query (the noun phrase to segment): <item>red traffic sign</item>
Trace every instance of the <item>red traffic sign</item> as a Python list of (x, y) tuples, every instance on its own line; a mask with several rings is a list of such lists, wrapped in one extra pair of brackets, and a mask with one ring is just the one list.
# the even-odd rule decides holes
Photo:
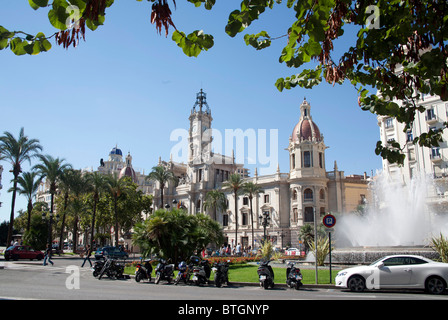
[(328, 214), (323, 217), (323, 224), (328, 228), (333, 228), (336, 223), (336, 219), (333, 215), (329, 214)]

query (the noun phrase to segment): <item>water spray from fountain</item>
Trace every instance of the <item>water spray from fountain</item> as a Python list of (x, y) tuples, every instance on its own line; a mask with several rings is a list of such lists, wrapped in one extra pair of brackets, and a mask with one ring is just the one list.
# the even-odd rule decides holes
[[(340, 215), (335, 230), (336, 248), (361, 248), (365, 249), (372, 247), (376, 248), (407, 247), (420, 248), (429, 245), (431, 238), (441, 234), (448, 235), (448, 212), (441, 212), (442, 204), (447, 201), (444, 193), (438, 190), (433, 178), (423, 175), (414, 177), (409, 184), (395, 181), (386, 173), (377, 174), (371, 185), (372, 199), (363, 214), (345, 213)], [(444, 208), (448, 210), (448, 202)]]

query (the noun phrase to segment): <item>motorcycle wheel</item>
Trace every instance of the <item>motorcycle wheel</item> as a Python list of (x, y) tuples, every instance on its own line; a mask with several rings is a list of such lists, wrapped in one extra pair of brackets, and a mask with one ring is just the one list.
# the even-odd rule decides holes
[(160, 281), (161, 275), (158, 273), (156, 276), (155, 280), (155, 284), (158, 284)]
[(295, 287), (296, 291), (297, 289), (298, 291), (301, 286), (302, 285), (300, 281), (297, 281)]
[(138, 272), (135, 277), (135, 281), (138, 282), (140, 282), (142, 279), (143, 278), (141, 273), (139, 272)]
[(180, 281), (181, 277), (178, 275), (174, 281), (174, 285), (177, 285)]
[(269, 282), (267, 281), (263, 281), (262, 284), (264, 289), (268, 289), (269, 287)]
[(218, 278), (214, 280), (214, 282), (216, 287), (222, 287), (222, 283), (220, 278)]

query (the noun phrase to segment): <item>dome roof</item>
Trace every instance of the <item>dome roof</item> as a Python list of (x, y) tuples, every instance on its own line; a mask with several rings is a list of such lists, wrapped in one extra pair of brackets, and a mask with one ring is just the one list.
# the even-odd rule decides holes
[(292, 135), (292, 140), (295, 141), (299, 142), (305, 140), (310, 140), (321, 141), (322, 137), (319, 129), (317, 125), (310, 119), (301, 119), (296, 125), (293, 130)]
[(301, 116), (299, 121), (294, 128), (290, 139), (294, 142), (300, 142), (305, 140), (312, 141), (323, 141), (323, 138), (318, 127), (312, 120), (310, 113), (310, 109), (311, 107), (309, 103), (308, 103), (305, 98), (300, 107), (301, 112)]
[(126, 166), (120, 171), (119, 178), (120, 179), (125, 176), (131, 177), (133, 182), (137, 183), (137, 176), (134, 169), (132, 167), (128, 166)]
[(110, 151), (110, 155), (113, 155), (114, 154), (122, 156), (122, 152), (121, 149), (120, 149), (116, 147), (115, 147)]

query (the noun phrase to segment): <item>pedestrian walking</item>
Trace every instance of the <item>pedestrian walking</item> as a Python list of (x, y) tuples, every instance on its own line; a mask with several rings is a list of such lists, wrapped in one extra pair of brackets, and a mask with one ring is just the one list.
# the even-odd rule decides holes
[(54, 265), (54, 264), (51, 259), (52, 251), (52, 249), (50, 245), (48, 243), (47, 246), (45, 253), (45, 256), (43, 261), (43, 265), (45, 266), (47, 265), (47, 261), (53, 265)]
[(88, 261), (89, 261), (90, 265), (91, 268), (92, 266), (92, 262), (91, 264), (90, 256), (92, 251), (89, 245), (86, 246), (86, 250), (85, 257), (83, 263), (81, 267), (84, 267), (85, 262)]

